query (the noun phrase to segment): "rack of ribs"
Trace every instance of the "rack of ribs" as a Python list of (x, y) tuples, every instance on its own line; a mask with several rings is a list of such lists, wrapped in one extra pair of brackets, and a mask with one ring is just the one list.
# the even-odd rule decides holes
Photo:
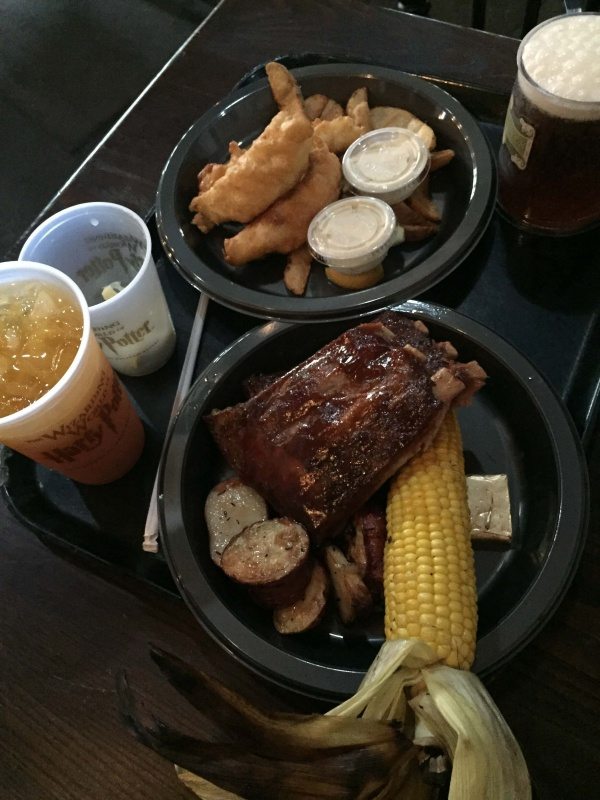
[(389, 311), (344, 333), (299, 365), (271, 381), (246, 401), (208, 415), (205, 419), (224, 457), (242, 480), (256, 489), (277, 512), (302, 524), (317, 544), (339, 533), (353, 513), (410, 458), (430, 444), (451, 405), (466, 404), (485, 381), (486, 374), (476, 362), (460, 363), (451, 342), (434, 342), (424, 324), (415, 318)]

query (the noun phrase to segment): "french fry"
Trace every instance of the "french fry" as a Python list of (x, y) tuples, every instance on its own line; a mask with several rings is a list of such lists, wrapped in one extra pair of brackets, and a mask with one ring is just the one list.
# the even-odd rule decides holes
[(423, 217), (431, 222), (438, 223), (441, 219), (441, 214), (429, 193), (429, 177), (428, 175), (408, 199), (408, 205)]
[(305, 244), (293, 251), (288, 255), (284, 271), (284, 284), (289, 292), (299, 297), (304, 294), (310, 273), (312, 261), (312, 257), (307, 245)]
[(332, 120), (337, 118), (343, 116), (344, 112), (342, 106), (338, 103), (332, 99), (328, 99), (328, 101), (322, 111), (319, 119), (326, 120)]
[(451, 149), (443, 149), (445, 150), (433, 151), (431, 154), (430, 173), (434, 172), (448, 164), (455, 157), (455, 152)]
[(305, 112), (309, 119), (312, 121), (321, 117), (321, 114), (329, 101), (328, 97), (322, 94), (314, 94), (304, 99), (304, 104)]
[(435, 149), (436, 143), (436, 138), (432, 129), (408, 110), (389, 106), (379, 106), (371, 109), (370, 114), (371, 128), (374, 129), (386, 127), (400, 127), (407, 128), (421, 137), (430, 151)]
[(334, 100), (322, 94), (314, 94), (305, 99), (304, 104), (306, 114), (311, 121), (320, 120), (332, 120), (344, 115), (344, 111), (341, 105)]
[(346, 105), (346, 114), (327, 119), (323, 117), (315, 119), (312, 124), (316, 135), (323, 140), (331, 152), (341, 154), (360, 136), (371, 129), (367, 92), (366, 88), (361, 87), (352, 94)]
[(422, 241), (437, 232), (438, 228), (436, 224), (422, 216), (418, 211), (408, 205), (406, 202), (402, 201), (392, 206), (398, 222), (404, 229), (405, 237), (405, 241), (410, 242)]

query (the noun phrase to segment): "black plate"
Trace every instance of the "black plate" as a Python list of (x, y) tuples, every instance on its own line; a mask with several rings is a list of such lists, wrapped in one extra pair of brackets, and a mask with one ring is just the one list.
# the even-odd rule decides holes
[[(454, 342), (462, 360), (477, 359), (490, 376), (488, 385), (460, 415), (468, 473), (508, 473), (514, 529), (514, 549), (504, 553), (477, 552), (476, 557), (480, 616), (475, 670), (482, 676), (493, 671), (525, 645), (550, 617), (571, 580), (583, 545), (587, 515), (587, 484), (585, 464), (573, 427), (559, 399), (527, 360), (501, 338), (466, 317), (442, 307), (411, 301), (399, 308), (425, 321), (435, 338)], [(294, 366), (351, 325), (348, 321), (314, 326), (298, 326), (274, 322), (249, 332), (224, 351), (196, 381), (175, 423), (166, 448), (160, 477), (162, 545), (178, 588), (199, 621), (218, 642), (244, 664), (274, 682), (311, 696), (334, 699), (354, 693), (382, 640), (382, 617), (375, 617), (367, 624), (344, 628), (331, 614), (312, 632), (290, 637), (280, 636), (273, 627), (270, 614), (249, 603), (244, 593), (224, 576), (210, 560), (202, 506), (209, 491), (227, 471), (201, 417), (212, 409), (225, 407), (242, 399), (241, 380), (256, 372), (270, 372)]]
[(192, 224), (188, 204), (197, 191), (197, 173), (207, 162), (227, 160), (227, 145), (232, 139), (245, 145), (255, 138), (277, 110), (265, 79), (233, 93), (210, 110), (188, 130), (171, 155), (162, 173), (157, 196), (157, 223), (161, 241), (171, 261), (191, 283), (222, 304), (254, 316), (302, 321), (314, 321), (346, 318), (416, 296), (448, 275), (471, 251), (483, 233), (493, 211), (495, 196), (495, 171), (488, 144), (476, 122), (461, 104), (440, 88), (415, 77), (389, 69), (353, 64), (307, 66), (293, 71), (306, 96), (320, 91), (344, 103), (357, 87), (367, 86), (370, 104), (404, 106), (433, 126), (440, 148), (453, 148), (457, 154), (452, 163), (432, 176), (431, 190), (443, 213), (440, 231), (428, 241), (393, 247), (384, 263), (386, 278), (381, 284), (360, 292), (348, 292), (329, 284), (321, 267), (314, 268), (304, 297), (290, 297), (282, 282), (283, 256), (274, 256), (241, 268), (231, 268), (222, 257), (223, 227), (204, 235)]

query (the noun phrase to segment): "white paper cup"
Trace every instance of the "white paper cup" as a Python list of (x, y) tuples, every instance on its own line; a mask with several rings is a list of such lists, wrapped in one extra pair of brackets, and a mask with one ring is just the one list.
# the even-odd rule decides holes
[(41, 464), (82, 483), (101, 484), (113, 481), (125, 474), (139, 458), (144, 445), (144, 430), (124, 388), (102, 352), (91, 330), (89, 311), (84, 296), (75, 283), (60, 271), (42, 264), (20, 261), (0, 264), (0, 284), (35, 281), (60, 287), (67, 292), (81, 310), (83, 317), (83, 325), (81, 341), (73, 361), (60, 380), (40, 398), (21, 410), (0, 418), (0, 442)]
[[(113, 367), (122, 374), (137, 376), (148, 374), (162, 367), (172, 354), (175, 344), (175, 331), (152, 256), (150, 234), (143, 220), (128, 208), (111, 203), (93, 202), (72, 206), (52, 216), (35, 229), (23, 246), (19, 258), (50, 265), (62, 271), (77, 283), (89, 306), (91, 325), (103, 351)], [(103, 289), (117, 282), (124, 288), (111, 298), (103, 301)]]

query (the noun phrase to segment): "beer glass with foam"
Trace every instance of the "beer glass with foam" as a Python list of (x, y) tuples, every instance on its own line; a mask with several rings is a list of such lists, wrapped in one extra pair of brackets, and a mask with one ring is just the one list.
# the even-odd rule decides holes
[(600, 221), (600, 14), (585, 13), (561, 16), (541, 23), (524, 38), (519, 48), (517, 59), (518, 72), (508, 109), (499, 157), (499, 205), (508, 217), (522, 228), (536, 232), (560, 235), (572, 234), (587, 229)]
[(144, 446), (144, 428), (125, 390), (100, 348), (91, 329), (89, 310), (83, 295), (75, 283), (60, 271), (42, 264), (20, 261), (0, 265), (0, 442), (37, 462), (81, 483), (102, 484), (115, 480), (125, 474), (138, 460)]

